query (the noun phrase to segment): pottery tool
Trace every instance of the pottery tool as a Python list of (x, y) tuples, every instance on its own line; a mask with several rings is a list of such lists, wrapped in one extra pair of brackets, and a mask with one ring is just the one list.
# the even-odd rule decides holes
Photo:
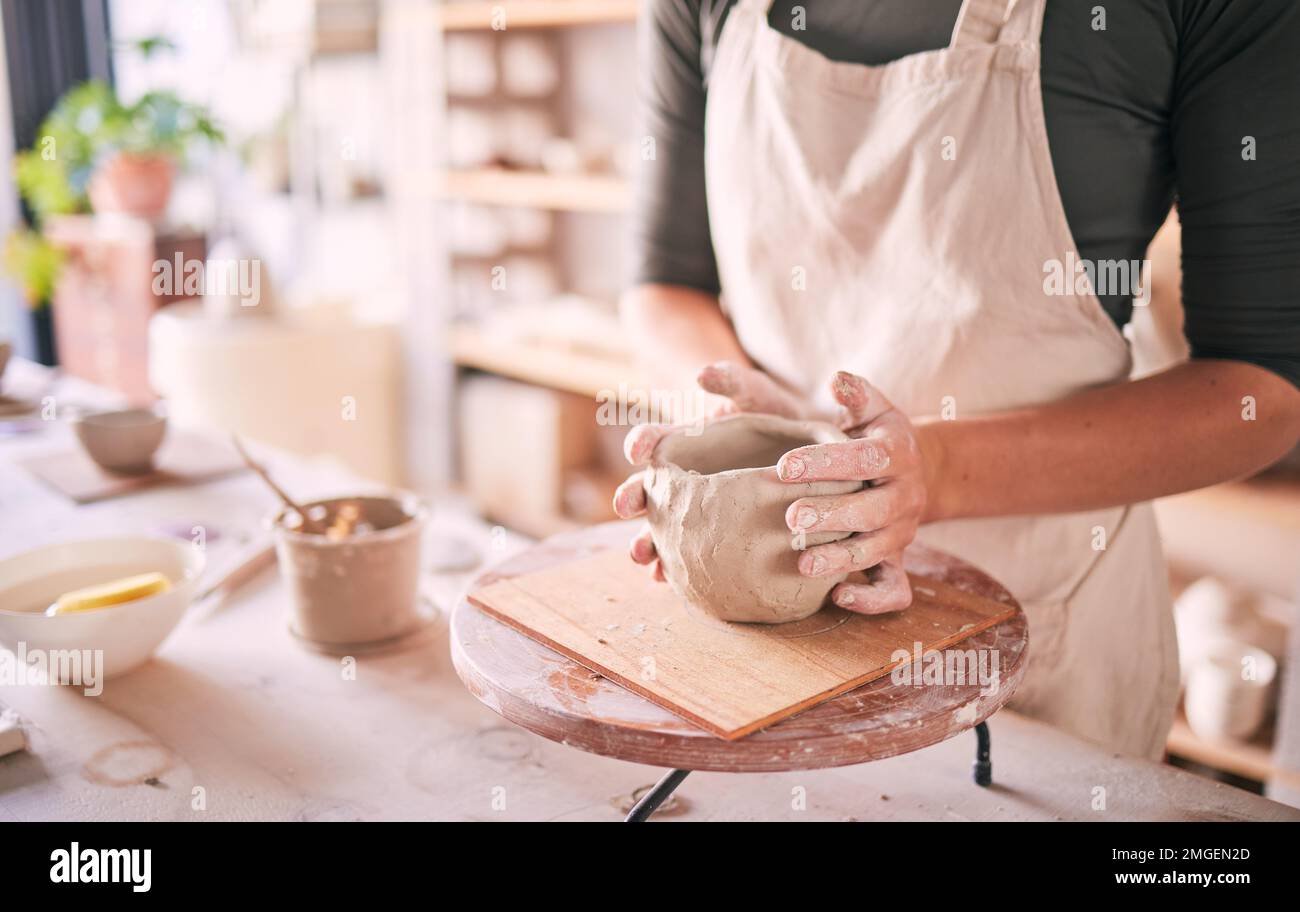
[(237, 435), (232, 434), (231, 439), (235, 448), (244, 462), (277, 496), (286, 507), (296, 513), (300, 519), (300, 532), (321, 534), (326, 531), (322, 525), (308, 516), (307, 512), (292, 499), (270, 476), (268, 472), (258, 463), (251, 458)]
[(90, 503), (125, 495), (157, 486), (199, 484), (243, 470), (243, 463), (229, 447), (202, 435), (178, 431), (171, 433), (158, 452), (154, 471), (138, 475), (115, 475), (100, 468), (80, 446), (63, 451), (37, 454), (19, 462), (25, 469), (56, 490), (78, 503)]
[(737, 739), (872, 680), (921, 656), (948, 648), (1015, 615), (1015, 602), (982, 597), (930, 578), (911, 576), (915, 601), (907, 611), (877, 616), (856, 615), (831, 606), (804, 620), (776, 625), (728, 623), (698, 612), (628, 559), (624, 549), (610, 549), (483, 585), (469, 593), (469, 602), (500, 621), (723, 739)]
[(264, 543), (249, 551), (224, 574), (201, 590), (195, 597), (195, 605), (200, 604), (215, 596), (228, 597), (276, 562), (276, 552), (273, 543)]

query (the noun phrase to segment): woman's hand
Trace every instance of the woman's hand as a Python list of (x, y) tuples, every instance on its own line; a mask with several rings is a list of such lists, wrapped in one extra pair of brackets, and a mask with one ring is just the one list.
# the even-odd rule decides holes
[(714, 398), (714, 407), (706, 417), (714, 417), (741, 412), (773, 415), (795, 419), (810, 417), (810, 407), (796, 395), (783, 387), (767, 374), (755, 368), (729, 361), (721, 361), (705, 366), (696, 378), (700, 388)]
[[(791, 418), (807, 417), (809, 411), (802, 401), (763, 372), (749, 366), (725, 361), (708, 365), (698, 374), (697, 383), (710, 396), (703, 413), (706, 419), (741, 412), (771, 414)], [(633, 466), (646, 466), (659, 440), (680, 427), (666, 424), (644, 424), (633, 428), (624, 440), (624, 455)], [(629, 519), (644, 515), (646, 507), (643, 471), (637, 471), (620, 485), (614, 496), (614, 510), (620, 518)], [(631, 557), (636, 562), (650, 567), (655, 579), (664, 581), (648, 524), (637, 533), (630, 546)]]
[(849, 579), (832, 589), (832, 601), (844, 609), (865, 614), (893, 612), (911, 605), (912, 589), (902, 565), (902, 551), (914, 539), (927, 504), (926, 466), (920, 442), (910, 419), (861, 377), (841, 371), (832, 378), (832, 393), (843, 409), (839, 424), (852, 441), (799, 447), (784, 454), (777, 465), (778, 478), (789, 483), (824, 481), (865, 481), (870, 486), (852, 494), (802, 498), (794, 501), (786, 511), (786, 522), (792, 533), (854, 532), (846, 539), (809, 548), (796, 560), (799, 573), (811, 577), (865, 570), (867, 579)]

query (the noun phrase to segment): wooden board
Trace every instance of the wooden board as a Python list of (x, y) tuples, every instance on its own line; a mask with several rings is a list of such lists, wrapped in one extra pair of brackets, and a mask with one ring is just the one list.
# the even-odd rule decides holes
[(903, 662), (894, 655), (904, 649), (909, 663), (916, 643), (924, 651), (943, 649), (1014, 616), (1015, 605), (973, 595), (935, 580), (913, 576), (914, 604), (905, 612), (871, 618), (830, 607), (803, 621), (780, 625), (729, 624), (701, 615), (631, 562), (622, 550), (611, 550), (553, 567), (491, 583), (468, 594), (471, 602), (490, 615), (721, 738), (735, 740), (885, 674)]
[(103, 470), (79, 447), (27, 458), (19, 464), (55, 489), (78, 503), (91, 503), (160, 485), (197, 484), (242, 470), (244, 466), (237, 453), (227, 444), (188, 432), (169, 431), (157, 455), (155, 472), (141, 475), (116, 475)]

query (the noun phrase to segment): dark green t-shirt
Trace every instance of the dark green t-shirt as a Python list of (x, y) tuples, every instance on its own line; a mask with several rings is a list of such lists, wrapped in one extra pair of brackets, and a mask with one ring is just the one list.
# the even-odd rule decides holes
[[(1069, 223), (1084, 261), (1140, 260), (1176, 197), (1182, 226), (1185, 329), (1194, 357), (1237, 359), (1261, 365), (1300, 385), (1300, 0), (1048, 0), (1042, 32), (1042, 86), (1051, 155)], [(656, 139), (656, 167), (645, 169), (636, 214), (636, 281), (683, 285), (716, 293), (721, 289), (710, 236), (704, 185), (704, 113), (712, 55), (734, 0), (651, 0), (642, 41), (642, 97), (646, 133)], [(774, 0), (770, 25), (834, 60), (874, 65), (948, 44), (962, 0)], [(1129, 295), (1102, 295), (1103, 306), (1119, 326), (1129, 322), (1132, 306)]]

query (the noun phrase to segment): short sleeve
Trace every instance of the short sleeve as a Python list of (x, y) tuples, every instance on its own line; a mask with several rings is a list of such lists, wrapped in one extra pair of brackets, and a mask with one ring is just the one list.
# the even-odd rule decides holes
[(1181, 4), (1180, 52), (1171, 124), (1179, 213), (1182, 224), (1185, 330), (1193, 357), (1242, 360), (1272, 370), (1300, 387), (1300, 4), (1290, 0), (1185, 0)]
[(704, 155), (705, 78), (701, 58), (701, 1), (651, 0), (639, 29), (640, 151), (632, 232), (634, 282), (681, 285), (717, 294), (720, 284), (710, 234), (705, 186)]

